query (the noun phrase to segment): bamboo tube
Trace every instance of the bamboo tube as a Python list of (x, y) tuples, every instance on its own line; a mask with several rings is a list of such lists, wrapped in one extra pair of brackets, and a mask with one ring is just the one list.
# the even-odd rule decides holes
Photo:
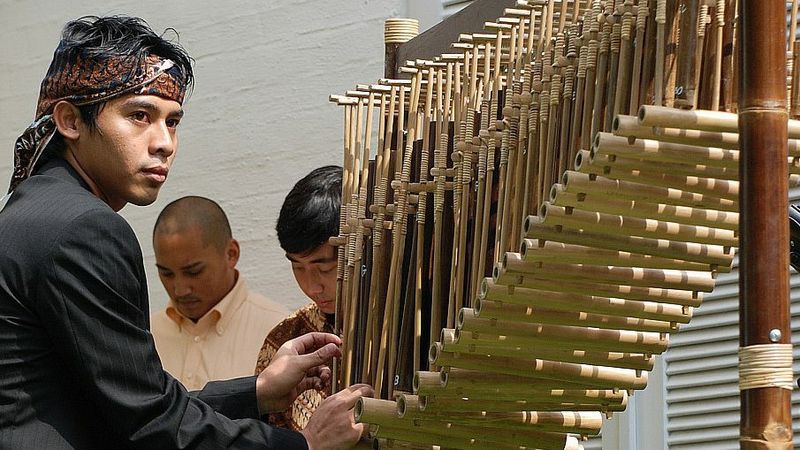
[[(526, 323), (511, 321), (483, 319), (476, 317), (473, 310), (469, 308), (463, 308), (459, 313), (459, 320), (457, 325), (459, 330), (498, 335), (513, 336), (521, 344), (527, 342), (534, 344), (540, 342), (558, 339), (561, 344), (557, 344), (556, 348), (642, 353), (659, 353), (665, 351), (668, 340), (665, 333), (647, 332), (640, 332), (621, 330), (595, 329), (571, 326), (544, 324)], [(562, 336), (554, 336), (558, 332)]]
[[(584, 94), (583, 115), (581, 131), (580, 149), (589, 149), (591, 145), (593, 116), (592, 113), (596, 108), (600, 108), (600, 105), (595, 105), (596, 89), (596, 77), (600, 74), (604, 77), (604, 73), (599, 72), (597, 65), (599, 46), (599, 42), (593, 39), (588, 42), (586, 73), (586, 91)], [(596, 25), (590, 24), (591, 27)]]
[[(652, 356), (641, 353), (575, 350), (549, 348), (545, 345), (528, 345), (517, 343), (513, 336), (503, 342), (496, 339), (479, 339), (461, 338), (456, 342), (443, 344), (442, 351), (456, 354), (475, 355), (521, 359), (542, 359), (553, 361), (637, 370), (652, 370), (654, 363)], [(494, 395), (488, 399), (500, 400), (502, 396)], [(524, 394), (516, 393), (516, 400), (520, 399)], [(467, 396), (471, 398), (483, 398), (487, 396)], [(541, 402), (541, 399), (532, 398), (531, 401)], [(475, 333), (463, 332), (468, 335), (475, 335)]]
[(394, 439), (380, 438), (374, 438), (372, 445), (372, 450), (392, 450), (396, 449), (429, 450), (439, 450), (440, 447), (429, 444), (424, 444), (408, 442)]
[(487, 414), (519, 412), (521, 410), (525, 411), (548, 412), (555, 413), (565, 411), (588, 413), (586, 412), (602, 412), (609, 413), (615, 411), (624, 411), (626, 404), (615, 404), (579, 403), (541, 397), (538, 401), (477, 399), (448, 397), (426, 397), (422, 397), (424, 407), (423, 412), (426, 418), (440, 416), (447, 419), (453, 413), (461, 414), (486, 412)]
[[(674, 289), (651, 288), (625, 285), (603, 283), (588, 281), (574, 281), (568, 278), (562, 279), (553, 279), (535, 274), (525, 274), (510, 272), (498, 271), (493, 278), (495, 283), (549, 291), (580, 293), (585, 293), (591, 295), (606, 296), (634, 300), (662, 302), (690, 306), (699, 306), (702, 301), (702, 295), (696, 291), (685, 291)], [(564, 280), (570, 280), (569, 286), (564, 285)]]
[[(706, 271), (711, 269), (709, 265), (700, 263), (690, 262), (680, 259), (663, 258), (646, 254), (625, 252), (611, 249), (598, 248), (576, 244), (564, 243), (547, 239), (525, 239), (521, 248), (522, 257), (527, 261), (533, 261), (594, 264), (599, 265), (606, 264), (623, 267), (637, 267), (659, 269), (668, 269)], [(549, 233), (543, 229), (543, 234), (558, 236), (557, 232)]]
[(504, 308), (525, 308), (540, 307), (558, 311), (579, 311), (679, 323), (688, 323), (692, 316), (692, 308), (680, 305), (597, 296), (578, 293), (548, 291), (498, 284), (488, 278), (482, 285), (481, 292), (477, 300), (477, 304), (483, 304), (488, 301), (496, 303), (502, 303)]
[(738, 149), (738, 133), (707, 131), (669, 127), (640, 125), (636, 116), (621, 115), (616, 117), (612, 126), (613, 135), (654, 140), (705, 147), (716, 147), (726, 149)]
[(574, 193), (566, 192), (563, 185), (556, 183), (551, 191), (550, 202), (554, 205), (562, 207), (570, 207), (602, 213), (641, 218), (660, 217), (665, 221), (670, 222), (729, 230), (735, 233), (739, 227), (738, 223), (739, 217), (738, 213), (671, 205), (633, 200), (609, 198), (601, 195), (589, 193)]
[[(495, 428), (546, 431), (561, 433), (594, 434), (599, 433), (602, 423), (602, 413), (593, 411), (581, 412), (512, 411), (514, 412), (453, 412), (445, 416), (450, 423), (474, 426), (482, 428)], [(439, 420), (439, 415), (429, 415), (423, 416), (423, 420)]]
[[(677, 163), (664, 163), (653, 161), (648, 161), (642, 164), (623, 158), (618, 158), (612, 154), (598, 154), (597, 159), (592, 159), (590, 152), (588, 160), (582, 157), (575, 169), (578, 172), (590, 175), (598, 175), (613, 179), (690, 192), (706, 196), (729, 200), (738, 202), (739, 181), (712, 177), (700, 172), (691, 170), (688, 166)], [(670, 170), (670, 167), (687, 172), (683, 174)], [(661, 168), (659, 164), (665, 164)]]
[[(792, 135), (793, 121), (789, 121), (787, 130), (785, 54), (786, 2), (757, 2), (742, 0), (740, 14), (741, 22), (739, 56), (739, 109), (738, 122), (742, 146), (742, 260), (739, 287), (742, 296), (739, 311), (739, 337), (740, 355), (758, 345), (791, 345), (791, 319), (789, 299), (789, 274), (785, 269), (789, 262), (789, 256), (785, 250), (789, 241), (787, 184), (784, 177), (774, 175), (786, 173), (787, 137)], [(744, 376), (751, 367), (743, 360), (740, 369), (740, 448), (747, 450), (761, 448), (789, 449), (793, 447), (791, 399), (792, 377), (791, 363), (772, 365), (771, 370), (788, 374), (789, 383), (765, 383), (760, 386), (748, 386)]]
[[(586, 389), (581, 387), (552, 389), (540, 386), (539, 381), (531, 378), (522, 380), (521, 384), (513, 385), (502, 384), (496, 387), (486, 383), (457, 387), (435, 387), (425, 390), (426, 394), (420, 396), (422, 406), (432, 402), (466, 398), (475, 401), (497, 400), (499, 402), (521, 402), (507, 409), (517, 408), (504, 413), (497, 411), (469, 412), (446, 411), (440, 414), (455, 422), (462, 422), (466, 419), (479, 414), (484, 417), (501, 417), (509, 415), (508, 413), (520, 413), (535, 414), (535, 411), (519, 411), (525, 409), (528, 404), (549, 405), (548, 410), (559, 404), (566, 404), (597, 405), (605, 408), (613, 405), (617, 408), (626, 404), (628, 397), (626, 391), (615, 389)], [(435, 408), (414, 411), (415, 418), (420, 416), (430, 418), (437, 416)], [(554, 428), (548, 431), (560, 431), (554, 427), (565, 426), (556, 419), (553, 424)], [(581, 417), (585, 413), (576, 413)], [(560, 414), (561, 412), (549, 413)]]
[(589, 232), (612, 233), (620, 233), (632, 236), (637, 236), (668, 239), (674, 241), (682, 241), (687, 243), (699, 243), (709, 245), (708, 251), (712, 253), (723, 254), (727, 252), (712, 246), (736, 246), (738, 242), (734, 231), (721, 229), (675, 223), (652, 219), (640, 218), (588, 211), (571, 207), (560, 207), (545, 201), (542, 206), (539, 215), (547, 225), (559, 225), (571, 228), (579, 228)]
[(449, 448), (462, 448), (466, 449), (481, 448), (516, 449), (520, 447), (560, 450), (564, 448), (567, 436), (563, 434), (528, 430), (499, 430), (492, 428), (477, 430), (471, 426), (439, 421), (418, 421), (408, 430), (399, 428), (394, 424), (383, 424), (378, 428), (377, 435), (391, 436), (421, 442), (434, 442)]
[(692, 163), (734, 168), (738, 166), (739, 158), (739, 152), (735, 150), (670, 143), (644, 139), (636, 139), (633, 143), (629, 143), (628, 139), (608, 133), (600, 133), (596, 136), (592, 150), (593, 154), (598, 153), (602, 155), (626, 155), (649, 160), (667, 162)]
[(571, 134), (569, 143), (570, 155), (570, 160), (573, 160), (575, 155), (578, 151), (581, 140), (582, 120), (584, 112), (583, 108), (584, 104), (584, 96), (586, 87), (587, 71), (588, 45), (581, 45), (579, 52), (575, 89), (576, 95), (574, 105), (574, 112), (572, 118)]
[(510, 203), (512, 188), (509, 177), (514, 174), (514, 167), (508, 170), (509, 160), (513, 162), (516, 158), (516, 141), (512, 148), (511, 137), (511, 123), (515, 121), (514, 115), (518, 117), (518, 108), (516, 112), (512, 106), (514, 93), (512, 85), (506, 86), (503, 114), (503, 120), (496, 125), (502, 125), (502, 133), (501, 150), (499, 164), (497, 208), (495, 230), (495, 243), (493, 253), (495, 261), (506, 249), (510, 219)]
[(649, 15), (649, 9), (647, 5), (647, 0), (640, 0), (637, 8), (635, 25), (636, 33), (634, 41), (633, 58), (633, 64), (630, 88), (630, 100), (627, 114), (631, 114), (634, 111), (638, 111), (640, 104), (640, 92), (643, 80), (642, 75), (642, 66), (644, 57), (645, 41), (645, 32)]
[(562, 69), (564, 84), (561, 95), (560, 130), (560, 141), (558, 145), (559, 163), (556, 175), (556, 179), (568, 168), (568, 164), (573, 160), (569, 146), (570, 140), (570, 130), (573, 105), (572, 99), (574, 94), (575, 72), (576, 72), (575, 61), (577, 51), (575, 41), (577, 34), (567, 33), (567, 47)]
[(606, 97), (605, 87), (607, 83), (606, 79), (608, 70), (609, 51), (613, 25), (608, 22), (610, 14), (601, 16), (602, 25), (601, 40), (599, 46), (597, 64), (596, 80), (593, 114), (590, 136), (596, 135), (603, 127), (604, 113), (606, 113), (607, 103), (603, 101)]
[(619, 16), (615, 13), (611, 18), (613, 21), (609, 49), (609, 71), (607, 83), (608, 85), (606, 100), (606, 108), (603, 120), (602, 131), (609, 131), (611, 126), (611, 122), (617, 108), (616, 103), (616, 92), (617, 84), (624, 75), (620, 77), (620, 61), (621, 43), (622, 25), (619, 21)]
[[(483, 182), (484, 186), (483, 190), (479, 189), (479, 195), (484, 195), (481, 205), (477, 210), (477, 214), (482, 214), (482, 219), (476, 233), (476, 240), (479, 236), (480, 245), (475, 247), (479, 251), (476, 255), (477, 265), (475, 278), (476, 282), (472, 287), (470, 294), (472, 298), (480, 285), (476, 283), (485, 272), (485, 265), (488, 246), (488, 234), (490, 226), (489, 221), (492, 201), (496, 142), (491, 132), (487, 143), (486, 169)], [(490, 132), (495, 130), (495, 123), (498, 111), (498, 99), (500, 86), (500, 57), (502, 45), (502, 33), (498, 33), (495, 48), (493, 72), (494, 78), (490, 83), (486, 92), (491, 93), (489, 105), (489, 112), (488, 117), (484, 119), (484, 123), (488, 123)], [(488, 67), (488, 58), (486, 63)]]
[[(734, 113), (701, 110), (687, 111), (643, 105), (638, 112), (638, 116), (640, 125), (651, 126), (681, 128), (689, 128), (699, 130), (738, 133), (738, 116)], [(800, 139), (800, 120), (788, 120), (788, 139)]]
[[(708, 270), (716, 270), (718, 266), (726, 267), (731, 264), (733, 256), (733, 249), (707, 245), (634, 236), (620, 236), (612, 234), (592, 232), (580, 230), (557, 228), (546, 224), (536, 216), (529, 216), (526, 222), (526, 237), (541, 239), (613, 250), (650, 255), (673, 259), (680, 259), (709, 265)], [(699, 270), (697, 266), (688, 267), (682, 267), (688, 270)]]
[[(393, 230), (394, 238), (390, 272), (383, 324), (381, 335), (375, 386), (376, 395), (380, 395), (384, 381), (383, 376), (390, 336), (394, 336), (397, 320), (393, 320), (394, 312), (397, 308), (399, 292), (397, 286), (403, 258), (404, 246), (403, 239), (405, 235), (406, 221), (406, 199), (407, 193), (401, 184), (400, 189), (395, 192), (398, 208), (394, 215), (394, 225)], [(402, 183), (407, 185), (410, 180), (410, 168), (417, 123), (417, 106), (419, 98), (419, 89), (422, 73), (418, 72), (414, 77), (412, 85), (408, 133), (400, 177)], [(389, 354), (389, 361), (391, 366), (395, 358), (395, 354)], [(389, 369), (389, 379), (393, 378), (393, 371)]]
[(606, 130), (610, 130), (613, 118), (619, 113), (628, 111), (629, 98), (632, 73), (634, 62), (632, 61), (633, 53), (632, 43), (633, 38), (632, 34), (633, 22), (633, 0), (626, 0), (623, 7), (625, 11), (622, 16), (620, 30), (620, 44), (618, 76), (616, 80), (615, 95), (613, 114), (607, 117), (607, 121)]
[[(455, 367), (448, 367), (446, 372), (442, 372), (443, 382), (446, 390), (483, 390), (487, 386), (496, 386), (497, 388), (514, 390), (526, 385), (535, 388), (556, 390), (563, 389), (584, 391), (587, 397), (607, 399), (609, 403), (627, 403), (627, 396), (625, 391), (614, 388), (606, 389), (588, 389), (581, 384), (571, 379), (553, 380), (532, 374), (526, 374), (526, 376), (520, 376), (501, 374), (477, 370), (463, 369)], [(426, 398), (422, 395), (421, 400)], [(622, 399), (619, 394), (622, 394)]]
[[(647, 380), (646, 372), (625, 369), (550, 361), (538, 359), (526, 359), (502, 357), (493, 357), (471, 354), (459, 354), (449, 353), (438, 349), (432, 352), (431, 359), (435, 364), (453, 366), (470, 369), (477, 369), (504, 374), (523, 376), (529, 373), (535, 373), (541, 376), (556, 379), (569, 378), (592, 385), (614, 384), (622, 389), (642, 389), (646, 386)], [(491, 410), (491, 405), (484, 405), (485, 410)], [(529, 405), (525, 409), (538, 409)], [(590, 410), (596, 410), (595, 404)], [(439, 343), (434, 343), (433, 349)], [(426, 408), (431, 406), (427, 403)]]
[(711, 110), (715, 111), (719, 110), (720, 104), (720, 96), (722, 81), (722, 69), (723, 49), (724, 35), (723, 31), (725, 23), (725, 0), (716, 0), (715, 12), (716, 38), (715, 42), (714, 67), (712, 82), (712, 97)]
[[(490, 400), (495, 399), (505, 402), (518, 400), (533, 403), (539, 402), (593, 404), (606, 406), (611, 404), (622, 405), (626, 403), (628, 398), (626, 391), (615, 389), (587, 389), (579, 385), (572, 385), (564, 383), (556, 388), (543, 386), (553, 381), (507, 376), (509, 378), (519, 379), (516, 384), (502, 381), (504, 376), (478, 372), (483, 376), (480, 380), (473, 383), (420, 384), (419, 396), (415, 396), (420, 399), (418, 408), (431, 399), (439, 399), (466, 398), (477, 400)], [(427, 411), (420, 409), (412, 409), (411, 414), (415, 418), (421, 416), (434, 416), (434, 411)], [(449, 418), (461, 417), (473, 415), (467, 412), (457, 413), (447, 412)], [(494, 378), (501, 380), (497, 385), (494, 380), (485, 381), (486, 375), (490, 375)], [(484, 416), (488, 416), (491, 412), (485, 412)], [(450, 367), (450, 371), (459, 370)]]
[(397, 411), (397, 403), (394, 401), (378, 399), (366, 397), (362, 397), (357, 400), (354, 409), (354, 416), (356, 423), (369, 423), (378, 424), (393, 421), (400, 421)]
[(655, 105), (663, 105), (665, 52), (666, 46), (666, 6), (667, 0), (657, 0), (657, 4), (655, 16), (655, 20), (657, 28), (655, 70), (655, 83), (654, 85)]
[(508, 271), (522, 273), (539, 273), (545, 275), (559, 276), (556, 273), (568, 273), (566, 278), (589, 279), (605, 282), (620, 282), (632, 285), (712, 292), (715, 283), (711, 273), (700, 271), (687, 271), (630, 267), (618, 267), (603, 265), (575, 264), (568, 264), (557, 262), (528, 262), (523, 259), (521, 254), (509, 252), (503, 257), (503, 268)]
[(705, 21), (700, 16), (700, 2), (694, 1), (681, 2), (680, 27), (680, 38), (678, 48), (676, 85), (674, 90), (675, 96), (675, 106), (688, 109), (694, 108), (696, 104), (695, 98), (696, 90), (695, 78), (697, 70), (696, 63), (697, 59), (696, 54), (698, 49), (702, 49), (702, 42), (697, 34), (699, 20)]
[(521, 235), (521, 231), (522, 219), (525, 215), (525, 198), (527, 193), (523, 191), (526, 182), (524, 178), (528, 161), (528, 132), (530, 96), (530, 83), (531, 79), (529, 73), (524, 73), (521, 88), (521, 94), (515, 95), (514, 106), (519, 108), (520, 117), (517, 123), (516, 129), (517, 137), (517, 158), (514, 164), (516, 173), (512, 185), (514, 190), (512, 200), (513, 202), (510, 221), (511, 221), (511, 235), (508, 243), (507, 248), (518, 248)]
[[(792, 56), (793, 60), (791, 79), (791, 96), (789, 100), (790, 108), (790, 119), (796, 119), (800, 118), (800, 46), (795, 46)], [(794, 5), (798, 4), (795, 0)], [(791, 149), (789, 149), (790, 155), (791, 153)]]
[(677, 332), (677, 324), (673, 322), (615, 315), (592, 313), (579, 310), (569, 311), (561, 311), (544, 308), (495, 302), (484, 300), (478, 297), (475, 306), (476, 315), (481, 318), (497, 319), (509, 321), (532, 323), (546, 323), (559, 325), (580, 326), (609, 329), (658, 332)]
[[(435, 177), (434, 218), (433, 259), (432, 266), (433, 274), (430, 328), (430, 336), (436, 336), (442, 327), (441, 311), (442, 307), (442, 295), (441, 291), (442, 277), (442, 269), (441, 265), (442, 253), (443, 219), (445, 196), (445, 177), (442, 172), (446, 169), (446, 153), (448, 145), (448, 126), (450, 114), (451, 91), (453, 90), (453, 63), (448, 63), (446, 73), (446, 82), (444, 86), (444, 100), (443, 109), (438, 109), (438, 134), (439, 140), (435, 156), (435, 166), (439, 171)], [(415, 353), (416, 362), (420, 360), (420, 353)], [(415, 371), (420, 368), (415, 367)]]
[(675, 189), (666, 188), (621, 180), (615, 180), (601, 176), (584, 174), (568, 170), (564, 175), (562, 182), (565, 191), (576, 193), (595, 193), (651, 202), (660, 202), (677, 206), (684, 206), (732, 212), (738, 212), (738, 203), (728, 199), (721, 199)]
[(379, 129), (379, 136), (383, 138), (382, 153), (378, 152), (376, 164), (381, 176), (376, 184), (373, 219), (375, 223), (373, 230), (373, 262), (370, 281), (370, 290), (369, 307), (367, 311), (367, 318), (368, 330), (365, 337), (365, 363), (362, 368), (361, 381), (373, 380), (372, 361), (374, 352), (373, 345), (373, 340), (376, 335), (377, 317), (381, 317), (378, 299), (378, 293), (384, 291), (383, 281), (384, 253), (383, 238), (385, 233), (384, 224), (387, 196), (389, 169), (391, 154), (391, 140), (393, 132), (394, 118), (397, 96), (397, 87), (393, 85), (390, 89), (388, 110), (385, 120), (381, 120), (380, 125), (383, 125), (383, 130)]
[[(413, 373), (420, 369), (419, 364), (421, 354), (422, 307), (423, 262), (427, 257), (424, 238), (427, 207), (427, 193), (421, 192), (417, 212), (417, 220), (414, 283), (415, 288), (413, 326)], [(426, 183), (428, 179), (429, 169), (428, 157), (431, 147), (430, 139), (434, 88), (434, 80), (435, 70), (430, 67), (424, 71), (427, 72), (428, 88), (425, 95), (425, 102), (423, 107), (422, 126), (422, 146), (420, 150), (420, 168), (419, 177), (420, 183)], [(437, 99), (441, 99), (442, 89), (441, 76), (436, 78), (436, 91)], [(433, 321), (430, 326), (433, 327)]]
[[(788, 253), (789, 233), (787, 184), (785, 178), (787, 155), (786, 142), (796, 121), (788, 121), (786, 106), (785, 65), (785, 2), (757, 2), (742, 0), (740, 14), (741, 22), (739, 56), (739, 109), (738, 122), (742, 147), (742, 179), (741, 276), (739, 283), (741, 298), (739, 309), (739, 338), (740, 354), (762, 345), (791, 345), (791, 322), (789, 292)], [(793, 448), (791, 390), (793, 386), (792, 363), (772, 365), (772, 371), (787, 375), (789, 383), (767, 383), (749, 387), (746, 378), (740, 381), (740, 447), (746, 450), (762, 448), (786, 449)], [(740, 368), (740, 375), (743, 379), (751, 366), (744, 358)]]

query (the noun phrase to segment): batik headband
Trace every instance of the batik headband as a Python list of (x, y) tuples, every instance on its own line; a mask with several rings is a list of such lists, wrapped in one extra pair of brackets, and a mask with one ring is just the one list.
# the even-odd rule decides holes
[(76, 62), (48, 75), (42, 82), (35, 121), (22, 133), (16, 141), (14, 149), (14, 167), (9, 192), (13, 191), (18, 184), (30, 176), (37, 162), (56, 131), (56, 126), (52, 115), (54, 107), (59, 101), (67, 101), (76, 106), (83, 106), (103, 102), (125, 94), (156, 95), (182, 104), (186, 90), (186, 78), (183, 70), (170, 60), (151, 55), (142, 60), (132, 57), (123, 57), (104, 59), (79, 58)]

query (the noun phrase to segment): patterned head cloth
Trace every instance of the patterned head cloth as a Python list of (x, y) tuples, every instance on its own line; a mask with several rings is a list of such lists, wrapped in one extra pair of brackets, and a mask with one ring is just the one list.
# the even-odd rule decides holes
[(103, 102), (125, 94), (156, 95), (182, 104), (186, 90), (186, 77), (182, 69), (170, 60), (151, 55), (140, 60), (134, 57), (121, 57), (104, 59), (88, 58), (78, 58), (74, 63), (66, 64), (59, 70), (51, 70), (42, 82), (35, 121), (24, 131), (16, 141), (14, 149), (14, 167), (9, 192), (13, 191), (18, 184), (30, 176), (39, 158), (56, 131), (56, 126), (52, 115), (54, 107), (59, 101), (67, 101), (76, 106), (83, 106)]

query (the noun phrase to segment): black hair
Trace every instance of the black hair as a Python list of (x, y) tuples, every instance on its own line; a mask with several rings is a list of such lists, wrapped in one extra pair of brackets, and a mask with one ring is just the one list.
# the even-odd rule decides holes
[(208, 198), (197, 196), (186, 196), (173, 201), (166, 206), (160, 213), (154, 225), (153, 234), (153, 240), (159, 234), (170, 234), (181, 233), (195, 226), (200, 228), (203, 238), (204, 244), (211, 244), (222, 250), (232, 238), (232, 233), (228, 218), (219, 204)]
[(280, 211), (276, 229), (281, 248), (287, 253), (304, 254), (312, 251), (327, 241), (331, 237), (339, 234), (339, 217), (341, 201), (342, 179), (342, 167), (331, 165), (317, 168), (296, 183), (285, 199)]
[[(177, 41), (178, 32), (168, 27), (161, 36), (157, 35), (142, 18), (123, 16), (98, 17), (94, 16), (85, 16), (66, 23), (48, 71), (45, 80), (60, 72), (66, 67), (73, 65), (80, 58), (88, 58), (102, 60), (120, 56), (134, 58), (137, 63), (134, 67), (138, 67), (150, 55), (155, 55), (172, 60), (177, 70), (181, 71), (187, 87), (187, 93), (192, 91), (194, 80), (192, 65), (194, 61)], [(96, 120), (106, 101), (78, 107), (83, 120), (89, 129), (96, 130)], [(47, 153), (60, 152), (64, 149), (63, 137), (57, 132), (47, 149)], [(175, 34), (175, 41), (168, 40), (163, 36), (169, 33)]]

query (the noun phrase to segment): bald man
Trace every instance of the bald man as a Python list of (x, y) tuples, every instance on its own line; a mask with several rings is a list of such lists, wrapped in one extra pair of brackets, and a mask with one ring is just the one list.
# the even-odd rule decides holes
[(236, 268), (240, 253), (239, 243), (232, 237), (230, 225), (224, 212), (218, 204), (208, 198), (189, 196), (174, 201), (165, 207), (157, 219), (153, 233), (153, 245), (159, 277), (170, 298), (167, 308), (151, 315), (151, 329), (164, 369), (191, 390), (201, 389), (208, 381), (251, 375), (266, 334), (290, 312), (284, 307), (248, 290), (244, 280)]

